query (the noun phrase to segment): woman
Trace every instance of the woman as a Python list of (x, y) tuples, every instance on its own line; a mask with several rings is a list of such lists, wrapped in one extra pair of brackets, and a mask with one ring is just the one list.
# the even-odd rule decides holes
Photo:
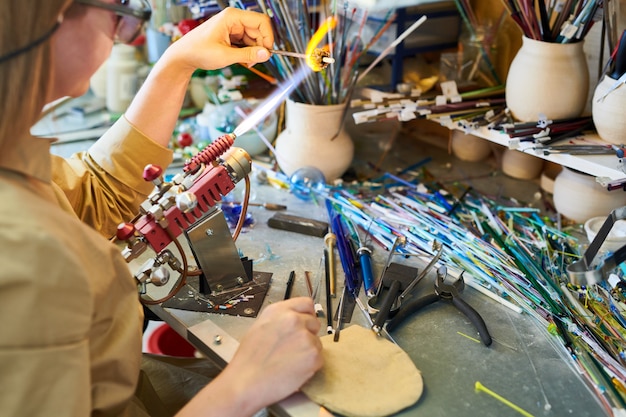
[[(171, 162), (171, 153), (167, 148), (191, 74), (196, 68), (215, 69), (239, 62), (250, 65), (267, 60), (274, 39), (266, 15), (233, 9), (224, 10), (173, 44), (156, 64), (125, 115), (90, 150), (66, 160), (49, 155), (50, 140), (29, 136), (30, 127), (36, 122), (45, 104), (65, 96), (78, 96), (87, 92), (90, 77), (108, 57), (115, 39), (129, 43), (146, 17), (147, 0), (4, 0), (0, 5), (0, 232), (0, 312), (5, 321), (0, 327), (0, 409), (4, 415), (37, 416), (133, 415), (145, 410), (133, 400), (141, 363), (142, 312), (132, 277), (117, 248), (104, 237), (112, 236), (118, 223), (132, 217), (152, 186), (143, 181), (141, 173), (147, 163), (165, 166)], [(256, 319), (230, 364), (179, 411), (179, 416), (248, 416), (294, 392), (322, 366), (321, 347), (318, 336), (319, 326), (310, 299), (296, 298), (267, 307)]]

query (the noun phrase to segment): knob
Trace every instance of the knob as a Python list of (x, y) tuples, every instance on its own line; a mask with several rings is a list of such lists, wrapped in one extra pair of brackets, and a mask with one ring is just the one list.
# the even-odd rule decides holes
[(136, 230), (134, 224), (130, 223), (121, 223), (117, 228), (116, 235), (117, 239), (123, 241), (129, 240), (130, 238), (134, 236), (135, 230)]
[(160, 177), (163, 171), (161, 167), (156, 165), (150, 164), (144, 168), (143, 175), (144, 180), (154, 182), (157, 186), (161, 184)]

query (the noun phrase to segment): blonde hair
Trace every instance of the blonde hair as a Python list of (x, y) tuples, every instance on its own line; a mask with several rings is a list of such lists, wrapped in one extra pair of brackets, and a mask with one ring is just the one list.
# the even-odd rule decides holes
[[(28, 133), (31, 127), (37, 120), (48, 97), (53, 77), (51, 62), (52, 46), (49, 38), (38, 45), (5, 61), (0, 63), (0, 153), (10, 140), (16, 140)], [(4, 56), (29, 45), (51, 30), (58, 21), (59, 16), (70, 2), (69, 0), (3, 0), (0, 4), (0, 56)]]

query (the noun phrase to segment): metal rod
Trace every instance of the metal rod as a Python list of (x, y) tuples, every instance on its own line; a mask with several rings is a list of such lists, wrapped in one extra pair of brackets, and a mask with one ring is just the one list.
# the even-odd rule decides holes
[(286, 56), (303, 59), (306, 59), (306, 54), (286, 51), (280, 50), (269, 49), (269, 52), (274, 54)]
[[(274, 54), (286, 56), (295, 58), (304, 59), (306, 60), (308, 56), (306, 54), (280, 50), (270, 49), (268, 49), (269, 52)], [(332, 58), (328, 57), (322, 57), (322, 62), (327, 63), (333, 63), (336, 61)]]

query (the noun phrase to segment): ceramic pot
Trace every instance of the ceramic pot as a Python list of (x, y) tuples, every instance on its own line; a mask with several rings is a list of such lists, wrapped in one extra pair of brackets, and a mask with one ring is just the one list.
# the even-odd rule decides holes
[(554, 184), (554, 190), (553, 199), (556, 210), (561, 214), (569, 219), (582, 224), (591, 218), (600, 216), (607, 217), (612, 210), (626, 205), (626, 194), (622, 191), (609, 191), (604, 187), (597, 183), (594, 176), (582, 173), (566, 167), (557, 175)]
[(489, 141), (471, 134), (467, 134), (458, 130), (451, 130), (451, 149), (454, 156), (464, 161), (476, 162), (484, 160), (491, 154), (492, 150), (491, 145)]
[(559, 164), (549, 161), (544, 161), (544, 164), (540, 179), (540, 188), (544, 191), (549, 194), (554, 194), (554, 183), (558, 174), (562, 171), (563, 167)]
[(354, 153), (354, 147), (351, 137), (344, 131), (343, 117), (347, 103), (335, 105), (314, 105), (286, 100), (286, 127), (277, 137), (275, 146), (277, 162), (282, 171), (289, 176), (298, 169), (309, 166), (317, 168), (324, 174), (327, 183), (340, 177), (351, 164)]
[(544, 161), (540, 158), (533, 155), (527, 154), (517, 150), (510, 149), (506, 149), (502, 156), (502, 169), (503, 173), (513, 178), (527, 180), (537, 178), (540, 174), (542, 170)]
[(536, 121), (543, 115), (552, 120), (571, 118), (580, 116), (585, 109), (589, 90), (589, 72), (582, 42), (564, 44), (539, 41), (524, 37), (522, 45), (511, 64), (507, 76), (505, 92), (507, 105), (515, 119), (523, 122)]
[(604, 76), (595, 89), (592, 101), (592, 116), (598, 135), (605, 141), (614, 144), (620, 145), (626, 142), (625, 134), (626, 130), (626, 119), (624, 116), (624, 109), (626, 109), (626, 86), (622, 83), (615, 90), (609, 91), (617, 81), (609, 76)]

